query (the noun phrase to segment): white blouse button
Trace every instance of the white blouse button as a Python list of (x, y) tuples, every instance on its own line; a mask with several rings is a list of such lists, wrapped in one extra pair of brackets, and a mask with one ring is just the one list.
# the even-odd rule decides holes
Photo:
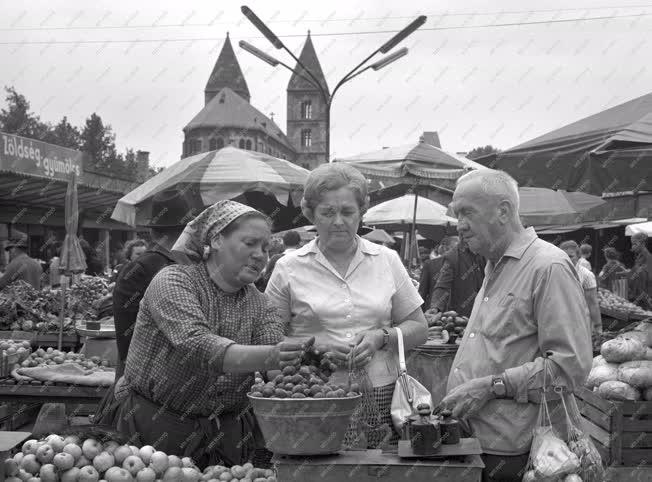
[(346, 338), (352, 338), (353, 336), (353, 334), (349, 332), (347, 333), (346, 334)]
[(347, 319), (350, 319), (351, 317), (350, 313), (349, 315), (346, 316)]
[(489, 300), (488, 296), (487, 298), (486, 296), (484, 299), (484, 302), (488, 302)]
[(469, 338), (474, 338), (475, 336), (475, 334), (474, 333), (470, 333), (469, 336)]

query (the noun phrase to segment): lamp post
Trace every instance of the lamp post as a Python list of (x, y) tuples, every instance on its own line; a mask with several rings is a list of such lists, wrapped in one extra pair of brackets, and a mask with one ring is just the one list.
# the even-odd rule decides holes
[(304, 69), (305, 75), (248, 43), (244, 41), (238, 42), (241, 48), (274, 67), (281, 65), (306, 81), (319, 90), (326, 106), (325, 113), (326, 128), (325, 133), (325, 143), (326, 161), (330, 163), (330, 111), (334, 96), (341, 86), (369, 69), (377, 71), (387, 66), (407, 54), (409, 49), (403, 48), (385, 57), (370, 65), (364, 66), (368, 61), (378, 53), (386, 54), (407, 37), (424, 24), (427, 20), (427, 16), (420, 16), (386, 42), (367, 57), (341, 79), (336, 85), (331, 94), (327, 92), (315, 76), (283, 43), (248, 6), (242, 6), (241, 11), (276, 49), (283, 49)]

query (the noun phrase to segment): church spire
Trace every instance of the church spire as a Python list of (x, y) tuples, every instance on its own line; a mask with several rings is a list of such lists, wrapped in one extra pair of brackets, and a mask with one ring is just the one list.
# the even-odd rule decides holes
[[(307, 37), (300, 55), (299, 59), (304, 66), (318, 79), (319, 83), (327, 94), (329, 93), (328, 86), (311, 39), (310, 31), (308, 31)], [(296, 74), (293, 74), (288, 84), (287, 90), (315, 90), (314, 86)], [(294, 69), (299, 72), (305, 77), (312, 79), (298, 63)]]
[(236, 57), (230, 41), (229, 33), (228, 32), (221, 51), (216, 62), (205, 88), (205, 104), (208, 104), (213, 97), (221, 90), (225, 87), (229, 87), (236, 93), (250, 103), (250, 95), (247, 84)]

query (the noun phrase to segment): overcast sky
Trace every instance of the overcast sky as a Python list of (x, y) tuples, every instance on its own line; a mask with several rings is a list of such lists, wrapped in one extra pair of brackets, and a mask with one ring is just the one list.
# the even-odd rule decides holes
[[(298, 55), (309, 28), (330, 88), (352, 67), (418, 15), (428, 15), (427, 24), (398, 47), (407, 46), (410, 54), (380, 72), (368, 71), (344, 86), (335, 96), (332, 112), (332, 156), (343, 156), (417, 141), (423, 130), (438, 130), (444, 150), (463, 151), (488, 143), (504, 149), (601, 110), (652, 91), (652, 73), (648, 64), (652, 54), (652, 1), (592, 0), (526, 2), (515, 0), (471, 1), (421, 1), (335, 0), (324, 2), (251, 0), (247, 4)], [(35, 1), (23, 2), (1, 0), (0, 5), (0, 84), (13, 86), (26, 97), (43, 120), (55, 122), (65, 115), (78, 126), (94, 111), (113, 127), (120, 151), (128, 147), (150, 151), (152, 163), (162, 167), (180, 159), (183, 127), (203, 106), (203, 90), (228, 30), (247, 81), (253, 105), (268, 115), (273, 111), (276, 122), (286, 130), (286, 87), (291, 73), (280, 67), (274, 69), (238, 48), (237, 42), (243, 38), (291, 65), (289, 55), (269, 45), (239, 11), (243, 1)]]

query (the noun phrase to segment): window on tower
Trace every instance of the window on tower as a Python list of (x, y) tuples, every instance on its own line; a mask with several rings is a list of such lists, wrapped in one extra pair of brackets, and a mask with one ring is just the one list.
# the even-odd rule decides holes
[(251, 140), (247, 139), (249, 140), (246, 140), (245, 147), (247, 150), (251, 150), (252, 146), (252, 144)]
[(245, 147), (245, 141), (244, 139), (240, 139), (239, 142), (239, 147), (240, 149), (244, 149)]
[(222, 149), (224, 146), (224, 140), (220, 137), (221, 138), (217, 138), (216, 143), (216, 149)]
[(310, 129), (303, 129), (301, 132), (301, 146), (304, 147), (311, 147), (312, 144), (311, 131)]
[(306, 100), (301, 103), (301, 115), (302, 119), (312, 119), (312, 107), (311, 102), (310, 100)]
[(217, 139), (215, 138), (211, 138), (209, 142), (209, 149), (210, 151), (217, 150)]

